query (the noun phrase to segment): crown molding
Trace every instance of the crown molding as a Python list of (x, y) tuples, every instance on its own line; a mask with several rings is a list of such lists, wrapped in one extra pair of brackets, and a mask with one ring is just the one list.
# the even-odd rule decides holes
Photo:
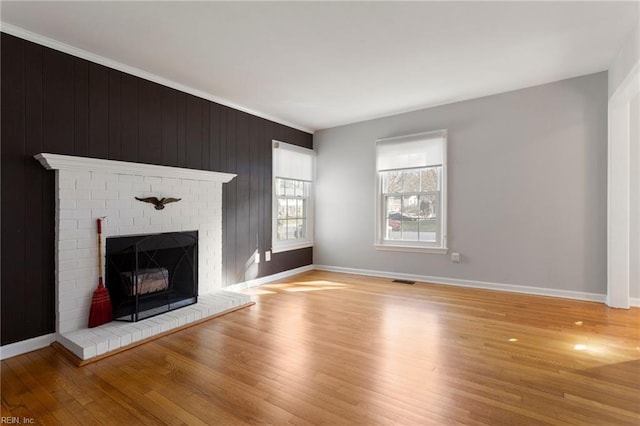
[(34, 156), (47, 170), (55, 170), (85, 171), (143, 176), (164, 177), (202, 181), (211, 181), (225, 183), (230, 181), (238, 175), (234, 174), (209, 171), (138, 163), (82, 157), (63, 155), (47, 153), (41, 153)]
[(217, 97), (211, 94), (182, 84), (132, 66), (121, 63), (50, 38), (21, 28), (0, 20), (0, 31), (74, 56), (120, 71), (193, 95), (249, 114), (309, 133), (313, 134), (314, 130), (247, 108), (222, 98)]

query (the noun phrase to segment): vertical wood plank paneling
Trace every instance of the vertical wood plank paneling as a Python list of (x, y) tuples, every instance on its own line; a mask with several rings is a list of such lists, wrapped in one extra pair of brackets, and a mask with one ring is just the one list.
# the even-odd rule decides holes
[(43, 54), (43, 116), (44, 148), (48, 152), (73, 155), (75, 151), (74, 134), (74, 57), (49, 49), (44, 49)]
[[(256, 193), (257, 197), (255, 204), (255, 208), (258, 212), (258, 217), (256, 233), (259, 243), (259, 249), (261, 256), (262, 266), (265, 264), (265, 251), (269, 249), (264, 238), (264, 234), (265, 222), (264, 218), (265, 214), (264, 208), (265, 190), (264, 170), (267, 166), (264, 162), (264, 150), (269, 144), (265, 135), (265, 128), (267, 121), (258, 117), (258, 127), (256, 137), (254, 163), (252, 166), (252, 173), (257, 181)], [(262, 267), (261, 271), (260, 275), (262, 275)]]
[(312, 141), (312, 137), (311, 135), (296, 129), (294, 129), (295, 133), (295, 138), (297, 141), (298, 145), (306, 148), (311, 149), (313, 148)]
[[(223, 208), (225, 216), (225, 226), (224, 231), (226, 238), (226, 243), (223, 248), (226, 259), (225, 267), (226, 271), (226, 282), (228, 286), (234, 283), (239, 282), (236, 276), (236, 256), (237, 222), (236, 218), (237, 210), (237, 195), (238, 179), (236, 178), (224, 186), (224, 193)], [(227, 171), (230, 173), (236, 173), (236, 140), (237, 120), (238, 112), (227, 107), (226, 135)]]
[(202, 142), (201, 163), (201, 168), (204, 170), (211, 170), (210, 165), (210, 152), (211, 148), (210, 133), (210, 121), (209, 104), (212, 103), (200, 98), (202, 118), (201, 138)]
[[(42, 48), (43, 53), (42, 82), (42, 103), (43, 151), (73, 155), (75, 151), (75, 78), (76, 63), (81, 68), (74, 57), (46, 48)], [(39, 291), (38, 284), (27, 282), (28, 290), (24, 303), (28, 306), (27, 312), (40, 308), (38, 301), (34, 302), (30, 297), (31, 292)], [(53, 306), (53, 293), (50, 289), (54, 287), (54, 274), (49, 275), (40, 275), (48, 282), (39, 285), (49, 286), (48, 297), (52, 298), (47, 302)], [(54, 228), (50, 225), (53, 221), (53, 216), (50, 221), (43, 224), (51, 226), (44, 233), (47, 242), (45, 251), (53, 245)], [(53, 259), (46, 258), (38, 267), (49, 272), (53, 272), (51, 266)], [(52, 214), (50, 203), (43, 207), (43, 214)], [(40, 196), (47, 202), (53, 197), (53, 193), (44, 195), (41, 191)], [(53, 173), (49, 172), (46, 174), (49, 183), (53, 181)], [(36, 189), (32, 182), (26, 182), (31, 191)], [(50, 307), (46, 314), (50, 316), (54, 310)], [(79, 146), (83, 145), (85, 141), (79, 140)], [(53, 323), (47, 332), (53, 331)], [(34, 266), (28, 263), (29, 268)], [(27, 250), (33, 250), (29, 246)]]
[(185, 143), (186, 153), (186, 162), (185, 167), (189, 168), (198, 169), (202, 169), (202, 112), (200, 99), (194, 96), (188, 95), (186, 98), (186, 139)]
[[(50, 280), (42, 275), (42, 269), (32, 267), (32, 265), (42, 265), (44, 260), (43, 245), (44, 232), (42, 216), (52, 213), (43, 208), (43, 177), (47, 174), (55, 174), (44, 170), (41, 166), (32, 156), (43, 151), (42, 114), (42, 48), (32, 44), (25, 44), (25, 51), (25, 181), (31, 189), (24, 192), (25, 210), (25, 282), (30, 289), (27, 295), (28, 303), (40, 307), (53, 299), (53, 288), (50, 284)], [(50, 310), (40, 308), (30, 310), (25, 318), (26, 335), (35, 336), (52, 327), (54, 323), (50, 315)]]
[(294, 144), (301, 146), (306, 147), (305, 144), (304, 136), (302, 133), (295, 129), (291, 129), (292, 131), (292, 135), (291, 137)]
[(293, 144), (299, 145), (300, 141), (297, 136), (297, 133), (295, 129), (287, 127), (286, 130), (286, 140)]
[[(262, 213), (261, 204), (261, 186), (262, 176), (261, 171), (262, 167), (261, 158), (260, 139), (262, 135), (262, 120), (254, 116), (249, 116), (249, 127), (250, 133), (249, 146), (250, 144), (249, 155), (248, 172), (249, 178), (248, 191), (249, 201), (249, 221), (248, 225), (249, 231), (249, 254), (250, 256), (256, 251), (260, 252), (262, 257), (264, 252), (260, 249), (262, 242), (260, 232), (260, 218)], [(249, 262), (254, 262), (250, 258)], [(256, 279), (256, 276), (251, 277)]]
[(109, 91), (108, 130), (108, 154), (107, 158), (115, 160), (122, 160), (122, 99), (122, 73), (114, 70), (109, 70)]
[(33, 44), (25, 43), (25, 117), (26, 155), (33, 155), (42, 152), (43, 148), (43, 130), (42, 126), (43, 114), (42, 110), (43, 88), (43, 56), (42, 48)]
[(89, 147), (89, 63), (76, 57), (74, 63), (74, 131), (73, 135), (74, 143), (74, 155), (83, 156), (90, 156)]
[(25, 254), (25, 231), (26, 209), (24, 195), (26, 189), (25, 176), (25, 45), (22, 40), (2, 34), (0, 67), (0, 87), (2, 101), (0, 105), (2, 117), (1, 140), (1, 188), (2, 194), (1, 213), (2, 217), (1, 226), (1, 276), (2, 280), (1, 295), (2, 320), (1, 325), (1, 339), (3, 344), (29, 337), (24, 322), (27, 313), (26, 296), (28, 292), (25, 276), (26, 261)]
[(40, 191), (42, 198), (41, 222), (43, 231), (41, 242), (42, 246), (43, 260), (40, 266), (41, 270), (41, 278), (43, 297), (40, 306), (27, 302), (36, 309), (40, 309), (43, 320), (43, 327), (38, 333), (33, 335), (32, 337), (43, 334), (55, 332), (55, 315), (56, 309), (55, 302), (55, 238), (55, 172), (45, 171), (42, 173), (43, 179)]
[[(204, 169), (237, 173), (238, 177), (223, 187), (223, 285), (230, 285), (255, 277), (256, 270), (247, 271), (257, 244), (262, 252), (271, 248), (271, 138), (308, 147), (313, 143), (311, 135), (220, 105), (2, 33), (1, 65), (2, 209), (1, 237), (2, 251), (1, 287), (2, 345), (55, 331), (54, 294), (54, 173), (45, 171), (32, 157), (37, 151)], [(272, 262), (260, 264), (258, 277), (311, 263), (311, 248), (274, 255)], [(31, 312), (27, 320), (24, 312)]]
[[(222, 231), (222, 269), (221, 273), (223, 286), (230, 285), (228, 279), (228, 238), (228, 219), (227, 215), (228, 207), (228, 197), (227, 192), (230, 185), (228, 184), (224, 184), (222, 190)], [(219, 171), (228, 172), (227, 165), (227, 148), (226, 144), (227, 138), (227, 107), (221, 106), (219, 108), (219, 142), (220, 164)]]
[(160, 86), (155, 83), (139, 80), (139, 153), (138, 160), (143, 163), (158, 164), (162, 162), (162, 133), (161, 122), (162, 106)]
[(313, 149), (314, 148), (313, 143), (313, 136), (312, 134), (304, 133), (303, 137), (305, 141), (305, 147), (311, 149)]
[(177, 94), (175, 90), (163, 86), (161, 95), (162, 99), (161, 114), (161, 120), (162, 158), (162, 164), (173, 166), (178, 166), (178, 127), (177, 104)]
[[(96, 64), (89, 64), (89, 156), (97, 158), (107, 158), (109, 154), (109, 74), (107, 68)], [(84, 108), (86, 106), (76, 104), (76, 110)]]
[[(262, 164), (264, 165), (263, 170), (263, 216), (264, 226), (262, 230), (265, 251), (272, 249), (272, 160), (272, 141), (274, 139), (274, 129), (275, 123), (268, 121), (265, 124), (265, 148), (263, 149)], [(275, 260), (272, 255), (272, 261), (264, 264), (261, 272), (265, 275), (273, 274)]]
[(224, 106), (220, 106), (220, 115), (219, 119), (220, 127), (220, 146), (219, 150), (220, 156), (220, 166), (219, 170), (225, 172), (231, 173), (228, 166), (228, 149), (227, 145), (228, 131), (228, 117), (230, 108)]
[(278, 269), (285, 268), (281, 270), (290, 270), (304, 265), (308, 265), (312, 263), (312, 248), (304, 248), (302, 249), (285, 252), (276, 253), (273, 258), (276, 263)]
[(121, 157), (123, 161), (138, 162), (138, 156), (139, 119), (138, 98), (138, 87), (139, 79), (126, 74), (122, 74), (121, 84), (122, 86), (121, 109), (122, 142), (121, 149)]
[(214, 103), (209, 103), (209, 170), (216, 171), (223, 171), (220, 161), (221, 141), (221, 129), (220, 106)]
[(236, 153), (237, 169), (237, 184), (236, 215), (236, 277), (241, 281), (247, 280), (246, 272), (250, 262), (250, 248), (249, 221), (250, 201), (249, 197), (250, 161), (250, 136), (249, 127), (250, 123), (248, 114), (243, 112), (238, 113), (237, 132), (237, 149)]
[(187, 95), (181, 92), (177, 92), (177, 144), (178, 162), (178, 166), (182, 167), (186, 167), (186, 101)]
[(290, 128), (284, 126), (280, 126), (275, 123), (272, 128), (273, 133), (272, 138), (279, 141), (289, 143), (294, 143), (291, 136)]

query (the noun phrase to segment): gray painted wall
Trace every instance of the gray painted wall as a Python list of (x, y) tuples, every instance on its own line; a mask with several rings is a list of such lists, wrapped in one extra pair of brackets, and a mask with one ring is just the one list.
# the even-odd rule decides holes
[[(401, 273), (604, 294), (606, 290), (606, 175), (607, 153), (607, 73), (603, 72), (535, 87), (320, 131), (314, 134), (314, 147), (317, 153), (316, 232), (314, 263), (318, 265)], [(449, 187), (449, 248), (462, 254), (462, 262), (454, 265), (448, 255), (379, 251), (374, 248), (375, 162), (375, 139), (439, 129), (449, 129)]]

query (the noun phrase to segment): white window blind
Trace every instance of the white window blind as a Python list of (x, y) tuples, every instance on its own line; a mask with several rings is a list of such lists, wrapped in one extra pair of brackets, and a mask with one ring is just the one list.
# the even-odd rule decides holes
[(405, 169), (439, 166), (443, 165), (445, 161), (444, 156), (444, 152), (446, 140), (446, 130), (390, 138), (380, 139), (376, 141), (377, 171)]
[(313, 173), (314, 153), (312, 150), (274, 140), (273, 145), (274, 178), (300, 180), (309, 182), (313, 180)]

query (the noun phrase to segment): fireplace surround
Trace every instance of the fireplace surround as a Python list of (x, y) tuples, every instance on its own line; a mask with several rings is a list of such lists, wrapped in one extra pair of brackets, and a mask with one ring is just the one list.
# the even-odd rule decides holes
[[(251, 303), (248, 296), (223, 290), (221, 286), (222, 251), (222, 185), (236, 176), (232, 174), (190, 169), (43, 153), (34, 156), (45, 168), (56, 171), (55, 198), (56, 340), (80, 359), (85, 360), (201, 319)], [(96, 219), (104, 216), (102, 253), (106, 253), (105, 239), (146, 234), (197, 232), (197, 249), (193, 254), (197, 271), (195, 275), (197, 304), (152, 317), (147, 316), (134, 323), (116, 321), (96, 328), (87, 329), (91, 298), (98, 282), (98, 251), (96, 243)], [(168, 204), (164, 209), (158, 210), (151, 204), (139, 202), (134, 198), (170, 196), (180, 198), (181, 202)], [(156, 266), (156, 276), (163, 270)]]

